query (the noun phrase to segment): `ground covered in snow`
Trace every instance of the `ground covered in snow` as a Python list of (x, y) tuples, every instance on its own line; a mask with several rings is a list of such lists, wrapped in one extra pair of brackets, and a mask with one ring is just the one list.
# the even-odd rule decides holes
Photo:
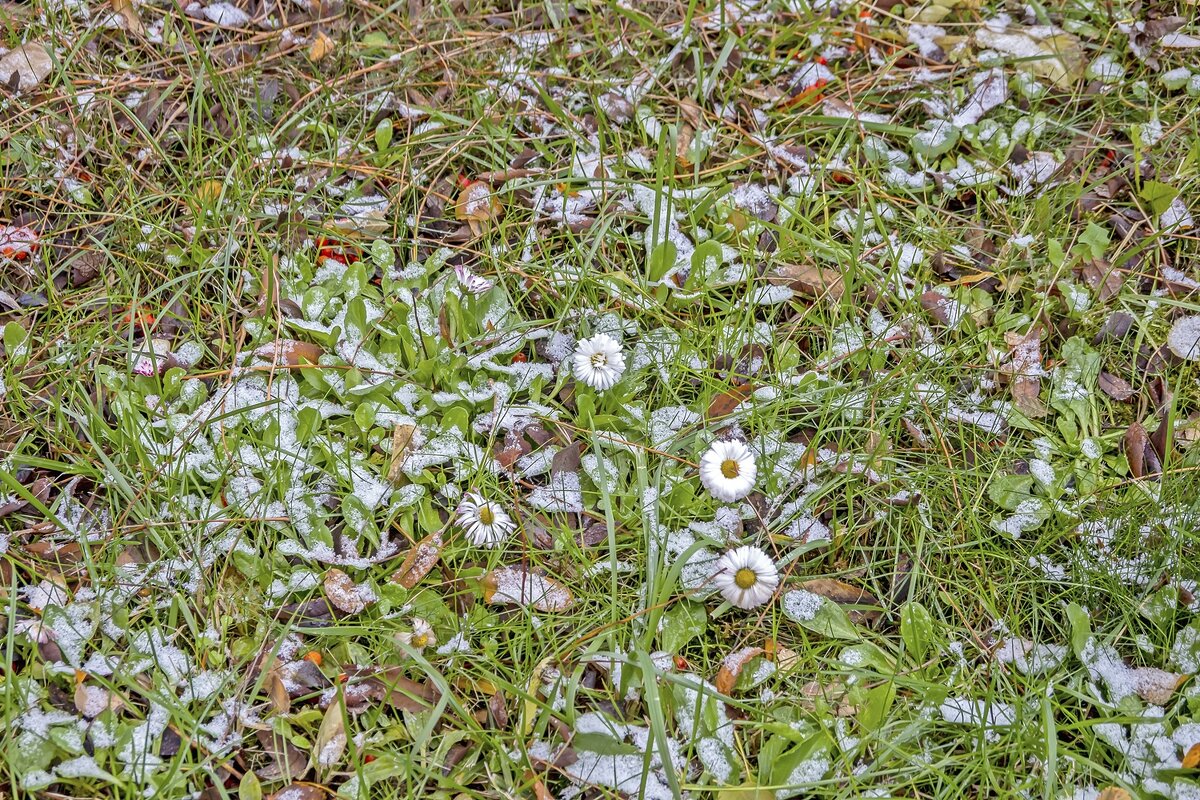
[(1200, 30), (1164, 3), (752, 0), (716, 2), (203, 2), (50, 0), (0, 9), (0, 499), (5, 779), (28, 796), (259, 798), (509, 797), (875, 797), (1200, 798), (1200, 605), (1197, 564), (1200, 317), (1196, 191), (1200, 165)]

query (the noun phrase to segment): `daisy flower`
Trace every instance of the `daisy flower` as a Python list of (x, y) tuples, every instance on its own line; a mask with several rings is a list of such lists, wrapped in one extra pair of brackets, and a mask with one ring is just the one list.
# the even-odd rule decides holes
[(725, 553), (717, 562), (717, 572), (712, 581), (726, 600), (738, 608), (749, 609), (766, 603), (773, 595), (779, 583), (778, 570), (770, 557), (759, 548), (752, 546), (741, 546)]
[(493, 281), (474, 274), (470, 269), (463, 265), (455, 265), (453, 269), (460, 284), (465, 289), (471, 294), (477, 296), (485, 293), (491, 290), (494, 285)]
[(457, 508), (457, 522), (473, 544), (483, 547), (495, 547), (502, 543), (515, 528), (513, 521), (497, 504), (486, 500), (478, 493), (467, 493)]
[(423, 652), (424, 648), (436, 645), (438, 641), (430, 623), (421, 618), (413, 618), (413, 632), (402, 632), (395, 635), (398, 641), (411, 646), (419, 652)]
[(573, 371), (576, 378), (591, 387), (600, 391), (604, 391), (612, 387), (619, 379), (625, 369), (625, 359), (618, 342), (606, 334), (599, 333), (590, 338), (578, 341), (573, 356)]
[(734, 502), (748, 495), (754, 487), (757, 471), (754, 455), (744, 442), (736, 440), (714, 441), (701, 458), (699, 471), (702, 484), (717, 499), (724, 502)]

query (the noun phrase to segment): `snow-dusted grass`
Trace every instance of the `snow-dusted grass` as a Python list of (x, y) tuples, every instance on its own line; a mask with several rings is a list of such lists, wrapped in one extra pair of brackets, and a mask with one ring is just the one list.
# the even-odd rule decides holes
[[(142, 52), (75, 3), (48, 9), (19, 34), (80, 52), (50, 77), (51, 95), (6, 100), (8, 215), (33, 209), (45, 243), (34, 259), (3, 265), (4, 292), (45, 293), (45, 303), (3, 317), (0, 502), (30, 501), (0, 521), (6, 589), (5, 776), (22, 791), (78, 796), (307, 796), (287, 782), (302, 777), (346, 797), (535, 795), (539, 783), (564, 799), (586, 787), (658, 799), (741, 785), (744, 797), (1093, 797), (1112, 784), (1146, 797), (1200, 797), (1183, 758), (1200, 739), (1196, 526), (1194, 333), (1196, 116), (1181, 54), (1159, 53), (1167, 82), (1141, 64), (1103, 15), (1072, 8), (1047, 21), (993, 5), (958, 19), (976, 44), (946, 65), (903, 62), (895, 44), (935, 59), (947, 32), (880, 14), (858, 29), (880, 44), (872, 54), (851, 51), (859, 10), (768, 2), (703, 8), (601, 6), (569, 17), (437, 19), (416, 31), (369, 7), (334, 14), (335, 54), (312, 64), (301, 50), (224, 68), (156, 47), (178, 21), (165, 6), (140, 6), (151, 37)], [(780, 571), (774, 599), (744, 612), (723, 601), (712, 580), (723, 551), (758, 546)], [(1022, 67), (1046, 35), (1058, 24), (1082, 43), (1095, 91), (1054, 97), (1054, 72)], [(724, 504), (703, 486), (697, 467), (715, 441), (734, 438), (753, 455), (753, 493)], [(1172, 424), (1174, 444), (1161, 480), (1131, 474), (1127, 429)], [(622, 368), (587, 386), (572, 365), (578, 342), (601, 334), (620, 347)], [(459, 525), (469, 494), (512, 520), (473, 542)], [(80, 253), (96, 261), (100, 277), (76, 289), (56, 286), (47, 270)], [(258, 26), (237, 4), (208, 4), (200, 14), (219, 29)], [(166, 134), (143, 106), (152, 90), (179, 104)], [(1133, 191), (1105, 188), (1113, 170), (1145, 161)], [(1111, 264), (1128, 273), (1102, 296), (1096, 270)], [(1040, 415), (1009, 387), (1034, 380)], [(183, 36), (220, 56), (207, 27)], [(811, 92), (792, 105), (771, 99), (790, 86)], [(1132, 402), (1114, 400), (1113, 376), (1130, 384)], [(1128, 335), (1113, 335), (1115, 311), (1129, 315)], [(306, 23), (281, 40), (314, 35)]]

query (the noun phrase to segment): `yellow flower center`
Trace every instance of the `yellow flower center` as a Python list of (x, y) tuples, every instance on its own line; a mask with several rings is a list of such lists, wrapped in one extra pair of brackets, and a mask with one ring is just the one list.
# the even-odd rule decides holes
[(593, 367), (598, 369), (607, 366), (607, 357), (603, 352), (598, 352), (591, 355), (590, 361)]
[(740, 465), (735, 459), (725, 459), (720, 466), (720, 470), (723, 476), (727, 479), (732, 479), (738, 477), (740, 474)]
[(491, 526), (495, 521), (495, 513), (489, 506), (485, 505), (479, 509), (478, 516), (481, 523), (486, 526)]
[(735, 573), (734, 582), (740, 589), (746, 590), (753, 587), (758, 581), (756, 573), (752, 570), (748, 568), (742, 568)]
[(414, 634), (411, 640), (412, 647), (423, 648), (429, 644), (429, 634)]

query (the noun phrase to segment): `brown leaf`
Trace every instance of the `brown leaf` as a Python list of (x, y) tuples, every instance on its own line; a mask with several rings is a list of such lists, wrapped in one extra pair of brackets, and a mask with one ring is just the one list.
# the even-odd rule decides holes
[(1083, 266), (1082, 275), (1085, 282), (1097, 295), (1099, 303), (1103, 303), (1120, 293), (1123, 283), (1122, 270), (1115, 269), (1104, 259), (1086, 261)]
[(319, 357), (323, 352), (322, 348), (315, 344), (296, 340), (284, 339), (263, 345), (254, 351), (254, 356), (268, 360), (275, 365), (297, 366), (303, 364), (317, 364)]
[(757, 388), (751, 382), (740, 385), (728, 387), (713, 397), (705, 414), (705, 420), (710, 422), (727, 416)]
[(346, 573), (339, 569), (333, 568), (326, 573), (323, 583), (325, 595), (331, 605), (335, 608), (347, 614), (358, 614), (374, 601), (373, 595), (359, 587)]
[(921, 307), (940, 324), (950, 328), (957, 327), (962, 317), (960, 308), (955, 300), (939, 292), (931, 290), (923, 293), (919, 299)]
[(29, 42), (8, 52), (0, 60), (0, 83), (10, 86), (16, 91), (28, 91), (43, 81), (52, 72), (53, 64), (48, 48), (40, 42)]
[[(366, 699), (385, 699), (393, 708), (414, 712), (426, 711), (440, 696), (439, 690), (430, 684), (417, 682), (403, 675), (401, 667), (388, 667), (380, 669), (355, 669), (348, 672), (353, 676), (361, 676), (366, 679), (357, 684), (367, 690)], [(349, 708), (349, 696), (346, 704)]]
[(345, 718), (340, 704), (332, 702), (326, 710), (313, 745), (312, 762), (317, 769), (327, 771), (338, 765), (346, 749), (348, 738), (345, 727)]
[(1130, 793), (1121, 787), (1111, 786), (1102, 790), (1097, 797), (1097, 800), (1132, 800)]
[(570, 608), (574, 601), (572, 594), (562, 583), (537, 571), (529, 570), (523, 566), (497, 567), (482, 578), (484, 602), (499, 605), (533, 606), (537, 610), (545, 612), (560, 612)]
[(1132, 476), (1139, 479), (1147, 476), (1161, 473), (1161, 465), (1150, 441), (1146, 429), (1139, 423), (1135, 421), (1128, 428), (1123, 439), (1125, 454), (1127, 458)]
[(1134, 676), (1136, 692), (1143, 700), (1154, 705), (1162, 706), (1166, 705), (1179, 687), (1188, 677), (1187, 675), (1169, 672), (1160, 669), (1149, 667), (1134, 668)]
[(276, 666), (269, 671), (266, 678), (266, 688), (270, 702), (276, 713), (285, 714), (289, 712), (291, 707), (291, 696), (284, 682), (280, 677)]
[(1019, 411), (1027, 417), (1034, 418), (1044, 416), (1048, 411), (1039, 398), (1041, 388), (1040, 377), (1043, 372), (1040, 342), (1041, 328), (1036, 327), (1023, 336), (1013, 332), (1005, 333), (1005, 340), (1010, 350), (1008, 362), (1001, 369), (1010, 376), (1010, 390), (1015, 404)]
[(426, 537), (415, 545), (406, 556), (399, 569), (391, 576), (391, 580), (407, 589), (412, 589), (432, 570), (439, 560), (443, 542), (440, 534), (435, 533)]
[(541, 780), (535, 778), (533, 784), (535, 800), (555, 800), (554, 796)]
[(1127, 401), (1133, 397), (1135, 393), (1134, 389), (1125, 379), (1107, 372), (1101, 372), (1098, 379), (1098, 383), (1101, 390), (1111, 398), (1118, 401), (1123, 402)]
[(744, 666), (757, 657), (765, 654), (766, 650), (761, 647), (746, 647), (731, 653), (725, 657), (714, 679), (714, 685), (719, 692), (727, 695), (731, 693)]
[(139, 35), (143, 33), (144, 28), (132, 0), (111, 0), (111, 4), (114, 11), (118, 13), (125, 20), (128, 30), (132, 33)]
[(317, 784), (293, 782), (269, 796), (269, 800), (324, 800), (328, 796), (327, 790)]
[(775, 285), (787, 286), (800, 295), (815, 299), (825, 297), (835, 301), (840, 300), (844, 293), (844, 285), (841, 275), (832, 270), (820, 267), (810, 263), (802, 264), (786, 264), (778, 266), (773, 273), (767, 276), (768, 281)]
[(411, 424), (400, 424), (393, 427), (391, 454), (391, 461), (388, 472), (388, 481), (397, 486), (403, 478), (403, 467), (411, 448), (417, 427)]
[(503, 730), (507, 729), (509, 721), (509, 714), (503, 694), (497, 690), (489, 699), (488, 704), (488, 713), (494, 727), (499, 730)]
[(582, 442), (575, 441), (556, 452), (552, 458), (551, 467), (551, 474), (556, 475), (564, 473), (578, 473), (581, 468), (581, 456)]
[(503, 214), (503, 207), (498, 198), (493, 192), (490, 185), (483, 181), (471, 181), (464, 186), (457, 199), (455, 207), (455, 215), (457, 220), (468, 222), (474, 231), (500, 218)]
[(303, 778), (308, 768), (308, 758), (301, 750), (290, 743), (287, 739), (269, 729), (257, 729), (256, 734), (261, 747), (270, 757), (270, 763), (256, 770), (256, 774), (261, 778), (268, 781), (284, 780), (295, 781)]
[[(814, 579), (800, 584), (801, 589), (820, 595), (841, 605), (856, 606), (868, 606), (881, 607), (881, 603), (877, 598), (865, 589), (834, 579)], [(881, 612), (877, 610), (857, 610), (852, 608), (847, 610), (851, 620), (857, 624), (872, 625), (881, 618)]]
[(1182, 760), (1181, 768), (1190, 770), (1195, 769), (1200, 765), (1200, 742), (1190, 746)]
[(313, 38), (308, 50), (307, 55), (310, 62), (316, 63), (321, 61), (333, 53), (337, 47), (334, 42), (324, 31), (318, 31)]

